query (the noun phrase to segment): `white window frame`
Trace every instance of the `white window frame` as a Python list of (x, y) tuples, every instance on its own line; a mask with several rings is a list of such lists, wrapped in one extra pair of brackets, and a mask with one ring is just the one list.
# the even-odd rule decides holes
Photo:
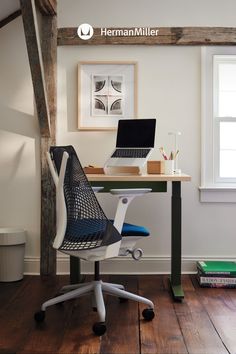
[(236, 55), (221, 55), (214, 55), (213, 58), (213, 127), (214, 131), (213, 133), (214, 137), (213, 140), (214, 148), (213, 146), (214, 154), (214, 179), (216, 183), (232, 183), (236, 184), (236, 177), (232, 178), (226, 178), (220, 177), (219, 173), (220, 149), (220, 143), (219, 145), (220, 139), (219, 135), (220, 133), (220, 122), (236, 122), (236, 117), (229, 117), (227, 116), (221, 117), (216, 114), (219, 112), (218, 102), (218, 98), (219, 76), (218, 77), (219, 69), (218, 71), (219, 64), (226, 63), (231, 63), (236, 64)]
[[(213, 102), (215, 90), (216, 90), (217, 80), (214, 81), (217, 59), (219, 63), (221, 58), (216, 56), (226, 56), (231, 55), (236, 57), (236, 47), (209, 47), (201, 47), (201, 186), (199, 187), (200, 193), (200, 202), (236, 202), (236, 179), (226, 178), (220, 178), (219, 173), (219, 126), (221, 121), (235, 121), (235, 118), (229, 117), (216, 117), (215, 110), (216, 102)], [(214, 57), (215, 59), (215, 66), (214, 63)]]

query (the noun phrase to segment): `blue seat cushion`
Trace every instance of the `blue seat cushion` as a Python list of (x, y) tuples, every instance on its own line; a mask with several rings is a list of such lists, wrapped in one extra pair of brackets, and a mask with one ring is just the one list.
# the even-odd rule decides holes
[[(104, 220), (84, 218), (85, 219), (73, 219), (68, 221), (66, 233), (66, 238), (72, 242), (76, 242), (83, 239), (88, 238), (93, 238), (97, 239), (99, 234), (104, 232), (107, 226), (108, 220), (104, 219)], [(149, 236), (150, 234), (149, 230), (143, 226), (140, 226), (128, 223), (124, 223), (121, 234), (123, 236)], [(115, 220), (109, 220), (113, 223)]]
[[(149, 236), (150, 234), (149, 230), (143, 226), (133, 225), (135, 224), (124, 223), (123, 226), (121, 233), (122, 236), (141, 236), (146, 237), (144, 236)], [(114, 222), (114, 220), (111, 220), (111, 222)]]
[(123, 226), (121, 234), (123, 236), (149, 236), (150, 234), (149, 230), (143, 226), (133, 225), (135, 224), (124, 223)]

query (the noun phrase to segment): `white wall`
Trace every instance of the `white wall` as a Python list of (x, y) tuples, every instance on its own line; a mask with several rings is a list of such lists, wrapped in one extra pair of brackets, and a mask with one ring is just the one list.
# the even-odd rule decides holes
[(26, 248), (26, 264), (35, 257), (39, 257), (40, 197), (40, 177), (38, 121), (34, 114), (34, 107), (33, 92), (25, 41), (23, 31), (23, 26), (21, 16), (0, 30), (0, 227), (19, 227), (27, 230), (28, 234)]
[(225, 0), (224, 3), (220, 0), (145, 0), (102, 0), (98, 1), (92, 0), (58, 0), (58, 15), (59, 27), (63, 27), (76, 26), (80, 23), (90, 23), (93, 27), (106, 26), (114, 27), (123, 26), (213, 26), (235, 26), (235, 0)]
[[(77, 132), (77, 65), (79, 61), (90, 60), (134, 60), (138, 62), (138, 117), (157, 117), (157, 127), (156, 148), (152, 158), (160, 158), (158, 147), (163, 145), (170, 149), (174, 142), (168, 134), (170, 130), (181, 130), (179, 164), (183, 171), (192, 176), (192, 182), (182, 184), (183, 208), (183, 258), (186, 264), (185, 269), (190, 269), (192, 260), (211, 257), (228, 258), (235, 256), (235, 236), (236, 226), (234, 222), (235, 204), (203, 204), (199, 203), (200, 167), (200, 121), (201, 104), (200, 100), (201, 76), (200, 47), (150, 46), (106, 46), (94, 47), (90, 46), (72, 47), (67, 46), (58, 48), (58, 76), (59, 80), (58, 107), (58, 127), (57, 138), (58, 144), (71, 144), (75, 146), (83, 165), (89, 164), (102, 165), (105, 161), (107, 154), (113, 149), (115, 142), (115, 132)], [(77, 26), (81, 23), (90, 23), (93, 27), (149, 26), (235, 26), (235, 20), (232, 14), (236, 9), (235, 1), (222, 2), (213, 0), (203, 1), (183, 0), (174, 2), (169, 0), (127, 1), (113, 1), (103, 0), (98, 2), (88, 1), (60, 0), (59, 5), (59, 27)], [(170, 242), (170, 190), (167, 194), (152, 194), (140, 200), (135, 201), (128, 212), (128, 219), (133, 222), (141, 222), (150, 228), (152, 237), (142, 242), (145, 257), (138, 270), (169, 270)], [(102, 195), (98, 197), (107, 213), (111, 218), (115, 209), (115, 202), (111, 197)], [(120, 270), (126, 268), (120, 265)]]
[[(235, 256), (235, 204), (199, 204), (200, 163), (200, 47), (181, 47), (116, 46), (84, 47), (58, 47), (58, 121), (57, 144), (74, 144), (83, 164), (103, 164), (107, 154), (113, 148), (115, 141), (115, 132), (77, 132), (77, 63), (81, 60), (138, 60), (138, 117), (157, 117), (157, 131), (156, 148), (152, 158), (159, 158), (158, 146), (164, 145), (170, 148), (174, 145), (167, 131), (177, 129), (181, 131), (179, 164), (183, 171), (192, 175), (192, 183), (183, 183), (183, 258), (186, 265), (185, 269), (191, 269), (191, 260), (212, 257), (230, 258)], [(0, 30), (0, 197), (0, 227), (21, 227), (28, 230), (28, 238), (26, 252), (26, 271), (35, 271), (39, 270), (40, 197), (39, 130), (33, 107), (33, 93), (21, 17)], [(102, 0), (98, 2), (93, 0), (58, 0), (58, 27), (77, 26), (81, 23), (87, 22), (94, 26), (209, 26), (235, 26), (235, 18), (236, 4), (234, 0), (183, 0), (179, 1), (163, 0)], [(119, 272), (129, 269), (140, 272), (145, 271), (155, 272), (169, 270), (170, 242), (170, 191), (167, 193), (153, 194), (132, 203), (127, 218), (132, 222), (141, 222), (151, 229), (151, 237), (140, 245), (144, 248), (144, 260), (138, 263), (126, 261), (105, 263), (106, 268)], [(115, 209), (114, 198), (100, 194), (99, 198), (107, 214), (112, 217)], [(68, 268), (68, 261), (60, 257), (60, 272)]]

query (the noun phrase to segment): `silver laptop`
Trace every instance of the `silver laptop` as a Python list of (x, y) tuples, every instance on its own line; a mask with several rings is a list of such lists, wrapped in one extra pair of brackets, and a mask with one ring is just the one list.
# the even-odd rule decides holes
[(116, 144), (116, 148), (111, 155), (104, 165), (104, 169), (106, 174), (124, 174), (141, 173), (141, 169), (143, 168), (151, 153), (154, 147), (155, 135), (156, 119), (123, 119), (118, 121), (118, 126)]

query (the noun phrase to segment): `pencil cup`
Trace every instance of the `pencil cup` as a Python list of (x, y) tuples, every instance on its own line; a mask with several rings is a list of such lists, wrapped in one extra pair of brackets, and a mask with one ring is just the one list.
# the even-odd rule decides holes
[(165, 174), (168, 175), (174, 174), (174, 160), (165, 160)]

